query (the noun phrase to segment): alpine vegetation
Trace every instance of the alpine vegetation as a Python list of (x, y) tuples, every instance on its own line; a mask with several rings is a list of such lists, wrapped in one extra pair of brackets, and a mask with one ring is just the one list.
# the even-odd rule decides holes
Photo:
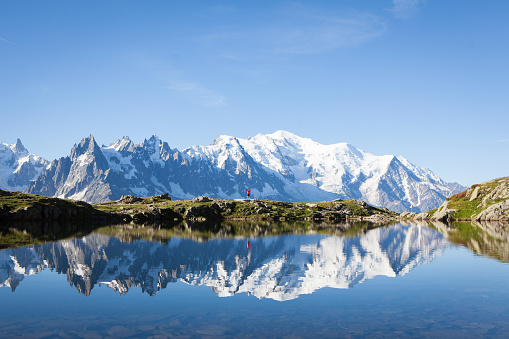
[(446, 183), (429, 170), (417, 167), (401, 156), (386, 155), (378, 156), (362, 151), (347, 143), (324, 145), (285, 131), (265, 135), (261, 134), (245, 139), (221, 135), (208, 146), (195, 146), (182, 150), (174, 149), (154, 135), (140, 144), (135, 144), (126, 136), (107, 146), (99, 147), (93, 136), (89, 136), (73, 147), (69, 156), (52, 161), (29, 186), (26, 192), (36, 194), (87, 201), (93, 203), (117, 200), (123, 195), (152, 196), (167, 193), (174, 199), (187, 199), (204, 195), (215, 198), (230, 199), (245, 198), (247, 189), (251, 190), (251, 198), (262, 199), (311, 202), (338, 199), (358, 199), (378, 207), (387, 208), (396, 212), (411, 211), (420, 212), (439, 207), (445, 198), (466, 189), (457, 183)]

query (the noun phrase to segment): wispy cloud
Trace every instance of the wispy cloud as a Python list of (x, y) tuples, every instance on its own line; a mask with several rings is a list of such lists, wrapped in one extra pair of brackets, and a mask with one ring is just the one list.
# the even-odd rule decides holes
[(420, 5), (426, 1), (424, 0), (393, 0), (392, 2), (393, 6), (391, 10), (397, 18), (407, 19), (411, 17), (416, 14)]
[[(227, 27), (223, 32), (213, 32), (202, 39), (215, 44), (224, 44), (225, 55), (240, 57), (234, 51), (250, 51), (249, 58), (255, 58), (265, 54), (279, 55), (290, 54), (317, 54), (341, 48), (349, 47), (365, 43), (383, 34), (387, 28), (386, 20), (378, 16), (367, 13), (352, 12), (339, 14), (324, 13), (313, 9), (302, 6), (281, 14), (284, 20), (268, 22), (264, 27), (238, 28)], [(231, 53), (232, 45), (235, 50)]]
[(509, 139), (501, 139), (496, 142), (498, 143), (508, 143), (509, 141)]
[(193, 82), (177, 82), (172, 84), (164, 87), (167, 89), (175, 92), (184, 97), (201, 105), (211, 107), (216, 107), (225, 106), (227, 103), (227, 98), (224, 96)]
[(294, 54), (312, 54), (321, 53), (335, 49), (349, 47), (361, 44), (373, 39), (383, 34), (386, 30), (386, 24), (381, 18), (371, 15), (363, 14), (350, 17), (320, 16), (307, 16), (302, 18), (302, 23), (291, 27), (276, 27), (271, 34), (272, 38), (270, 42), (273, 45), (272, 50), (277, 53)]
[(0, 40), (11, 44), (16, 45), (15, 43), (5, 39), (1, 38), (0, 39)]

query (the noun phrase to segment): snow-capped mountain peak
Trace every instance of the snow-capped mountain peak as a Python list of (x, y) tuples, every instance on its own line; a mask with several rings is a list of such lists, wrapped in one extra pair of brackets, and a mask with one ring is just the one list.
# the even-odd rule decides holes
[(131, 152), (134, 150), (134, 143), (130, 140), (128, 136), (125, 136), (121, 139), (119, 139), (111, 144), (107, 147), (103, 145), (103, 149), (106, 148), (110, 148), (116, 151), (116, 152), (120, 152), (124, 151)]
[[(173, 198), (180, 199), (204, 195), (217, 198), (243, 198), (248, 188), (255, 198), (289, 201), (318, 201), (350, 198), (363, 200), (372, 205), (391, 209), (398, 212), (429, 210), (439, 206), (446, 197), (463, 190), (463, 186), (444, 182), (429, 170), (414, 165), (401, 156), (388, 155), (376, 156), (343, 142), (327, 145), (282, 130), (269, 134), (260, 134), (245, 139), (226, 135), (218, 136), (209, 146), (194, 146), (181, 151), (172, 148), (155, 135), (140, 144), (134, 144), (127, 136), (106, 147), (99, 148), (91, 135), (73, 148), (70, 157), (56, 162), (41, 179), (29, 187), (29, 193), (52, 194), (62, 197), (85, 198), (90, 202), (119, 199), (121, 195), (130, 194), (146, 196), (168, 192)], [(80, 181), (80, 187), (74, 187)], [(71, 183), (66, 178), (73, 178)]]
[(15, 144), (10, 144), (0, 143), (0, 189), (18, 191), (25, 190), (31, 181), (37, 178), (48, 164), (46, 160), (39, 156), (29, 153), (22, 143), (18, 138)]
[(28, 153), (27, 149), (24, 146), (19, 138), (18, 137), (16, 144), (12, 145), (11, 148), (13, 152), (18, 153)]

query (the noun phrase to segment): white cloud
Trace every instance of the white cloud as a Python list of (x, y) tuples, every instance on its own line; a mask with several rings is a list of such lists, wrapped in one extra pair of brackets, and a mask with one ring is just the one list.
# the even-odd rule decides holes
[(270, 36), (272, 36), (271, 42), (273, 51), (277, 53), (302, 54), (309, 54), (320, 53), (340, 48), (348, 47), (364, 43), (377, 37), (384, 33), (386, 29), (385, 21), (376, 16), (364, 14), (351, 17), (317, 16), (310, 16), (303, 18), (302, 23), (291, 27), (282, 27), (274, 29)]
[(420, 4), (421, 4), (426, 0), (393, 0), (392, 2), (393, 6), (391, 10), (396, 17), (405, 19), (409, 18), (414, 15), (417, 11)]
[(1, 38), (0, 39), (0, 40), (14, 45), (16, 44), (8, 40)]
[(248, 50), (252, 52), (247, 58), (255, 58), (261, 55), (273, 54), (315, 54), (357, 45), (367, 42), (382, 35), (387, 29), (386, 20), (378, 16), (367, 13), (352, 12), (339, 14), (335, 13), (324, 13), (311, 8), (301, 6), (280, 14), (283, 20), (268, 22), (263, 27), (239, 28), (227, 28), (222, 32), (213, 32), (207, 36), (203, 37), (202, 41), (217, 44), (223, 44), (224, 54), (237, 58), (243, 58), (241, 51)]
[(227, 102), (227, 98), (209, 89), (205, 88), (198, 84), (193, 82), (177, 82), (165, 87), (165, 88), (175, 92), (184, 97), (201, 105), (212, 107), (226, 106)]

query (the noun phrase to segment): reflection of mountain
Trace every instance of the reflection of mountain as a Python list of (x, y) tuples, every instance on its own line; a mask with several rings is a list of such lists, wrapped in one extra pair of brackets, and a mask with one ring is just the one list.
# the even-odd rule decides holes
[(229, 296), (243, 292), (262, 298), (271, 298), (277, 300), (290, 300), (324, 287), (348, 288), (378, 275), (393, 276), (404, 275), (414, 267), (432, 260), (448, 243), (439, 232), (426, 227), (397, 225), (391, 227), (374, 229), (361, 236), (352, 238), (317, 235), (293, 235), (251, 239), (248, 248), (246, 239), (223, 239), (205, 242), (197, 242), (187, 239), (173, 238), (166, 244), (139, 241), (124, 243), (115, 238), (94, 234), (82, 238), (23, 248), (0, 251), (0, 286), (9, 286), (14, 290), (24, 276), (41, 271), (45, 267), (54, 268), (57, 272), (66, 274), (68, 281), (82, 293), (88, 296), (95, 284), (105, 284), (121, 293), (126, 293), (131, 287), (135, 286), (152, 295), (165, 288), (169, 282), (183, 281), (189, 284), (210, 286), (219, 296)]

